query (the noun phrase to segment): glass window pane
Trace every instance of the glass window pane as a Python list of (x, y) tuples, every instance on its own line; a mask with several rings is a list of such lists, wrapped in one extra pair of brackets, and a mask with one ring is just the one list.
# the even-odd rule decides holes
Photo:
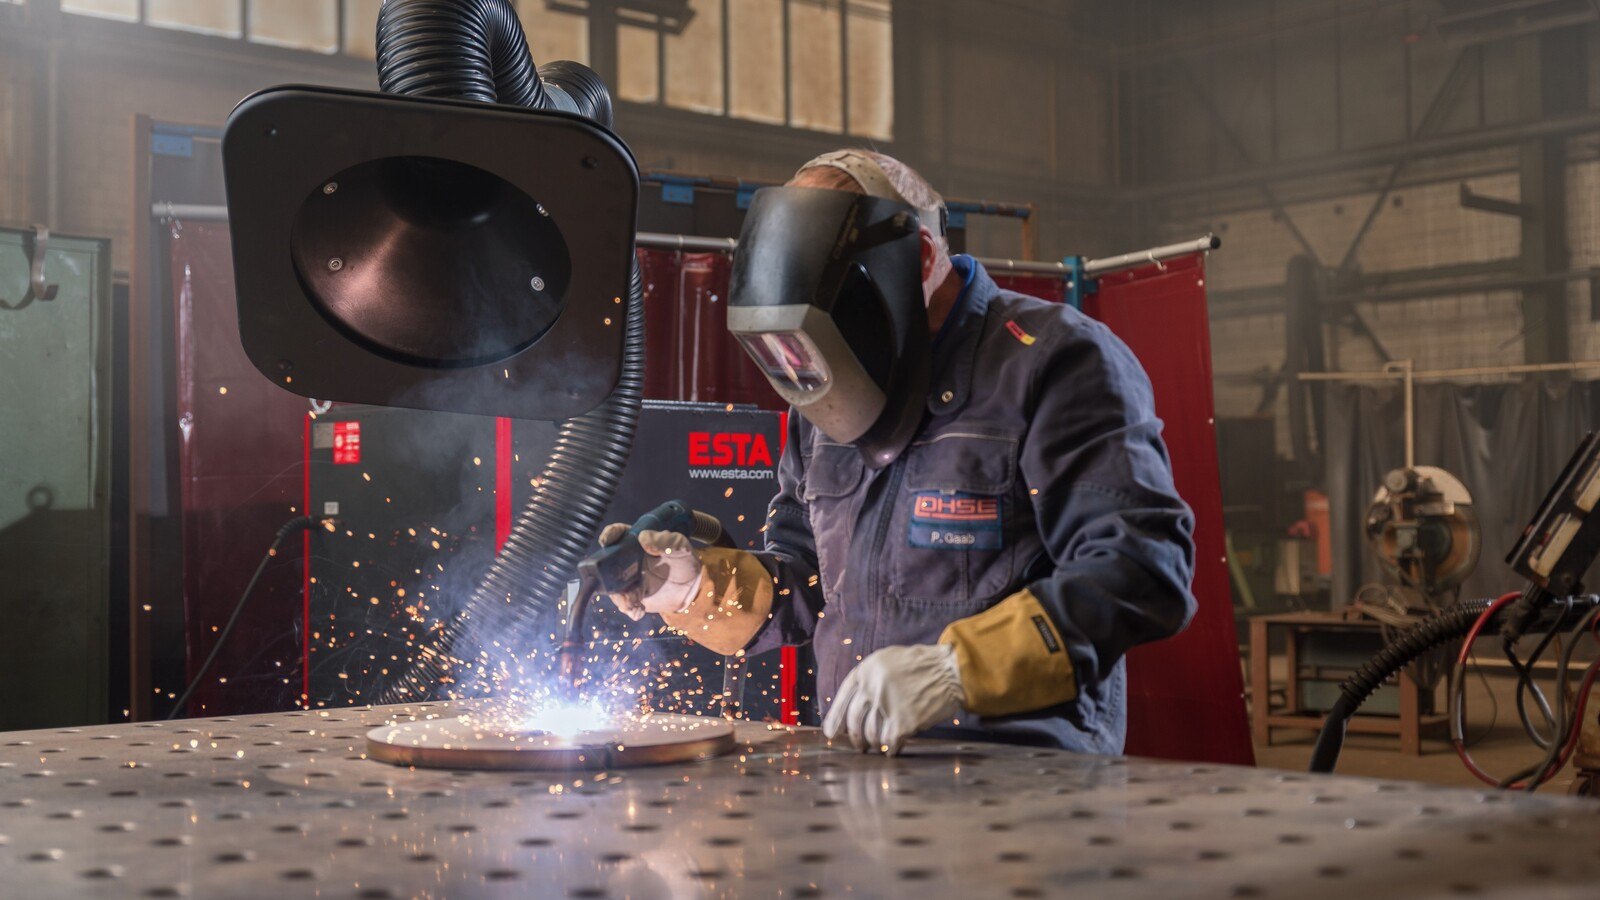
[(148, 0), (146, 23), (160, 27), (239, 38), (242, 32), (242, 4), (237, 0)]
[(784, 89), (782, 15), (782, 0), (729, 0), (730, 79), (729, 102), (731, 114), (742, 118), (777, 124), (784, 123)]
[(618, 96), (621, 100), (634, 102), (649, 103), (657, 102), (660, 96), (658, 62), (659, 58), (658, 33), (655, 29), (626, 25), (620, 25), (618, 33), (619, 81)]
[(670, 106), (702, 112), (720, 114), (724, 109), (722, 44), (723, 38), (722, 0), (692, 0), (688, 5), (693, 14), (680, 34), (667, 33), (665, 37), (666, 61), (666, 101)]
[(138, 0), (62, 0), (61, 9), (65, 12), (126, 21), (137, 21), (138, 13)]
[(329, 53), (337, 51), (338, 8), (335, 0), (271, 0), (271, 2), (255, 2), (250, 5), (250, 21), (249, 34), (251, 42)]
[(526, 34), (533, 59), (538, 64), (565, 59), (587, 64), (589, 57), (589, 20), (586, 14), (551, 10), (545, 0), (519, 0), (518, 13)]
[(842, 29), (838, 0), (791, 0), (789, 7), (790, 23), (790, 74), (791, 126), (836, 132), (842, 131)]
[(883, 140), (891, 139), (893, 127), (893, 75), (891, 7), (889, 0), (849, 0), (847, 26), (847, 40), (849, 59), (849, 118), (848, 129), (850, 133)]
[(344, 53), (367, 59), (375, 59), (376, 27), (378, 13), (384, 0), (345, 0), (344, 24), (345, 36)]

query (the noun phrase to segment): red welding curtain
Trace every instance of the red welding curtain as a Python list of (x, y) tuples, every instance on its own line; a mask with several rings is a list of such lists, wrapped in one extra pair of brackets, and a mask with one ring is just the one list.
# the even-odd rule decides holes
[(673, 251), (639, 250), (638, 255), (644, 278), (647, 333), (645, 396), (654, 399), (752, 404), (768, 409), (783, 411), (787, 406), (772, 390), (766, 380), (727, 331), (726, 305), (732, 258), (722, 253), (681, 253)]
[[(306, 401), (270, 383), (248, 360), (239, 341), (229, 232), (225, 225), (172, 223), (169, 247), (174, 308), (178, 455), (182, 514), (183, 584), (189, 678), (207, 655), (279, 526), (298, 514), (302, 499), (302, 446)], [(280, 561), (269, 566), (208, 678), (198, 687), (187, 711), (193, 716), (266, 711), (286, 707), (298, 690), (301, 587), (300, 546), (296, 543), (281, 549)], [(294, 689), (284, 687), (284, 677), (292, 678)]]
[(1153, 384), (1157, 414), (1163, 419), (1177, 487), (1195, 513), (1197, 556), (1193, 590), (1200, 606), (1195, 619), (1181, 636), (1130, 653), (1127, 753), (1168, 759), (1254, 765), (1243, 696), (1242, 676), (1226, 562), (1212, 389), (1212, 378), (1203, 257), (1199, 255), (1103, 277), (1084, 310), (1107, 325), (1126, 342), (1144, 366)]

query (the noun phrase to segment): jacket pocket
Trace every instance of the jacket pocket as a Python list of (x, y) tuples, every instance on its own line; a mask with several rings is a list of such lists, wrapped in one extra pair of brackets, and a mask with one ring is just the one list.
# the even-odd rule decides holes
[(807, 506), (817, 553), (819, 573), (824, 594), (829, 603), (837, 603), (842, 595), (842, 582), (852, 541), (855, 522), (862, 500), (859, 489), (865, 474), (865, 466), (859, 452), (853, 447), (819, 440), (815, 445), (806, 472), (802, 496)]
[(893, 557), (891, 591), (903, 602), (952, 610), (979, 601), (1000, 599), (987, 596), (1004, 590), (1010, 584), (1016, 551), (1013, 491), (1015, 485), (1018, 441), (1015, 437), (978, 430), (950, 430), (913, 443), (908, 455), (905, 489), (896, 501), (895, 538), (888, 550)]

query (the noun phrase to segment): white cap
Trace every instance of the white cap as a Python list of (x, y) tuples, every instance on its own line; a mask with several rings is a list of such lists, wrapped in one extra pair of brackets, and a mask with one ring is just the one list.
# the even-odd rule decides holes
[(800, 171), (813, 168), (831, 168), (839, 170), (850, 176), (868, 196), (894, 200), (912, 206), (918, 210), (923, 225), (937, 237), (943, 237), (945, 232), (943, 207), (917, 207), (904, 197), (874, 158), (857, 150), (844, 149), (825, 153), (815, 157), (800, 167)]

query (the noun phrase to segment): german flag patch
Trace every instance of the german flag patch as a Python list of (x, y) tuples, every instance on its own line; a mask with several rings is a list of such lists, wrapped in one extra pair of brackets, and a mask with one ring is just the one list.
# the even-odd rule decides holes
[(1008, 321), (1005, 324), (1007, 331), (1021, 343), (1026, 346), (1030, 346), (1035, 343), (1036, 338), (1030, 334), (1014, 321)]

